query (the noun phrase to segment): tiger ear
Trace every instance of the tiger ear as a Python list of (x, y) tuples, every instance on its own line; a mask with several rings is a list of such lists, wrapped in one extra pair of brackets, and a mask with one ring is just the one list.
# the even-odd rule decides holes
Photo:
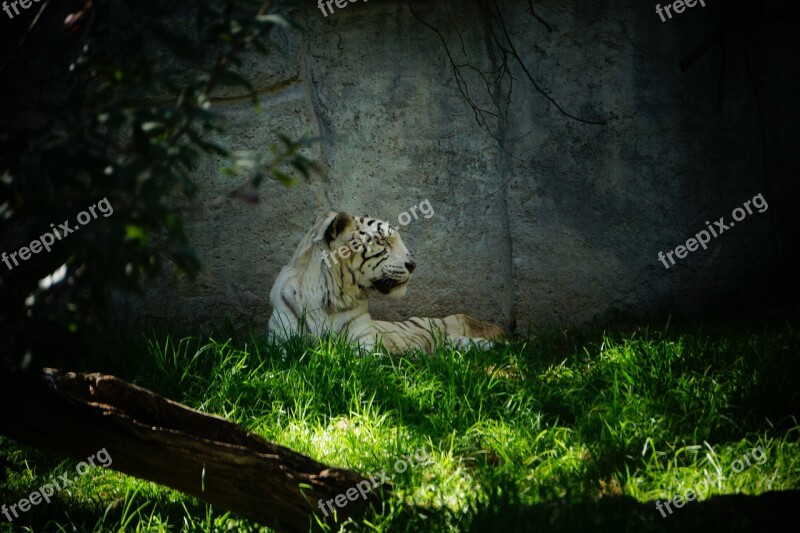
[(349, 229), (355, 229), (356, 227), (354, 217), (348, 213), (342, 212), (338, 212), (328, 226), (324, 233), (324, 240), (328, 245), (340, 235)]

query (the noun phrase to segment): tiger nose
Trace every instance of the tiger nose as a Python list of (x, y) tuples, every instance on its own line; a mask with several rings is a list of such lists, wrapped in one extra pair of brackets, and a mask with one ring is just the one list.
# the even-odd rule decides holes
[(415, 270), (416, 266), (416, 263), (412, 260), (410, 261), (405, 263), (405, 267), (406, 267), (409, 273), (411, 273)]

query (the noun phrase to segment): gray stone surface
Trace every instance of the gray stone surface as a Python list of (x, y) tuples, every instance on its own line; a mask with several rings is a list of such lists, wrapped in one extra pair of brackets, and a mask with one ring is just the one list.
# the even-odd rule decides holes
[[(529, 2), (500, 1), (509, 34), (534, 80), (569, 113), (588, 119), (607, 119), (607, 125), (584, 124), (563, 115), (531, 85), (520, 65), (508, 59), (514, 87), (507, 105), (494, 106), (482, 79), (472, 69), (461, 68), (470, 96), (480, 106), (501, 116), (482, 126), (460, 92), (439, 37), (414, 18), (404, 2), (355, 2), (325, 18), (316, 9), (300, 16), (307, 32), (278, 34), (287, 51), (268, 60), (248, 58), (243, 70), (259, 88), (260, 114), (236, 90), (218, 92), (213, 107), (225, 114), (230, 133), (222, 140), (232, 148), (265, 149), (277, 132), (319, 136), (321, 141), (311, 153), (323, 166), (327, 176), (290, 188), (266, 182), (260, 204), (215, 200), (236, 182), (219, 174), (220, 161), (204, 161), (196, 179), (201, 186), (200, 206), (187, 213), (191, 238), (205, 267), (196, 283), (163, 284), (149, 293), (142, 310), (146, 316), (192, 323), (217, 323), (223, 317), (265, 325), (271, 312), (267, 295), (275, 277), (318, 212), (331, 209), (378, 216), (396, 222), (399, 214), (428, 199), (436, 212), (432, 218), (414, 220), (400, 232), (419, 263), (405, 300), (372, 302), (375, 316), (387, 319), (466, 312), (513, 329), (582, 323), (617, 309), (641, 313), (664, 308), (692, 308), (708, 298), (732, 290), (751, 269), (775, 256), (774, 214), (756, 214), (667, 271), (657, 259), (658, 250), (669, 251), (734, 208), (761, 192), (766, 194), (752, 90), (742, 62), (729, 63), (722, 114), (715, 112), (719, 59), (710, 52), (685, 73), (678, 61), (702, 40), (709, 12), (696, 8), (662, 24), (651, 5), (618, 1), (544, 1), (532, 4), (554, 29), (551, 33), (529, 13)], [(421, 6), (417, 13), (440, 28), (455, 61), (488, 73), (498, 69), (500, 57), (490, 44), (486, 15), (474, 2), (438, 2)], [(509, 91), (509, 77), (498, 88)]]

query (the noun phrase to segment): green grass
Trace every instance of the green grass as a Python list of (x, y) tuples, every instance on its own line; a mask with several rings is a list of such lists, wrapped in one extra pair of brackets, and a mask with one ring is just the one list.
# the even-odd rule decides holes
[[(92, 369), (110, 372), (202, 411), (219, 414), (268, 439), (332, 465), (370, 473), (393, 470), (394, 461), (417, 451), (431, 460), (395, 475), (393, 494), (385, 511), (346, 528), (374, 531), (449, 531), (482, 530), (498, 513), (518, 505), (585, 502), (608, 496), (626, 495), (643, 502), (669, 498), (701, 485), (705, 471), (715, 480), (706, 497), (731, 493), (755, 495), (767, 491), (800, 488), (800, 427), (796, 418), (800, 404), (800, 332), (791, 326), (767, 330), (654, 332), (643, 329), (625, 332), (551, 332), (514, 341), (486, 352), (474, 348), (463, 353), (442, 347), (434, 357), (412, 352), (402, 356), (362, 356), (332, 338), (313, 346), (296, 339), (279, 346), (257, 339), (181, 339), (151, 336), (145, 350)], [(168, 489), (108, 470), (96, 470), (56, 496), (50, 504), (37, 506), (15, 522), (36, 531), (261, 531), (258, 526)], [(74, 471), (74, 462), (54, 459), (0, 438), (0, 452), (7, 465), (5, 481), (0, 468), (0, 502), (14, 503), (59, 472)], [(736, 473), (731, 468), (732, 462), (759, 445), (767, 460)]]

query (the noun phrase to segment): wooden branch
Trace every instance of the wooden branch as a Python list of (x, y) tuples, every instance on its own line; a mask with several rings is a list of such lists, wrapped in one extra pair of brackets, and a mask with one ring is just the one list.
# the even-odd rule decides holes
[[(334, 516), (324, 517), (317, 503), (319, 499), (330, 500), (365, 480), (364, 476), (351, 471), (330, 467), (250, 433), (219, 417), (202, 413), (109, 375), (95, 374), (85, 375), (45, 369), (38, 378), (0, 369), (0, 433), (26, 444), (62, 456), (83, 460), (104, 447), (112, 458), (111, 469), (171, 487), (280, 531), (289, 532), (308, 531), (315, 523), (314, 514), (332, 525)], [(339, 519), (364, 513), (368, 505), (378, 503), (380, 496), (376, 488), (367, 501), (360, 497), (337, 511)], [(385, 494), (391, 489), (384, 485), (381, 490)]]

